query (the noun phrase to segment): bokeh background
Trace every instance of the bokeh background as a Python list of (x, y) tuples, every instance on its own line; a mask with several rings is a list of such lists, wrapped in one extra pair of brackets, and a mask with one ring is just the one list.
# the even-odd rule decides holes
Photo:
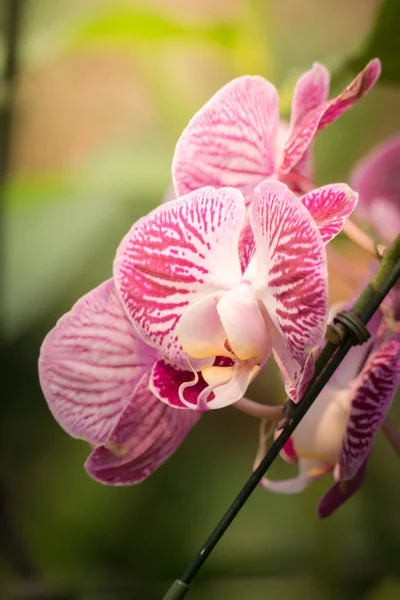
[[(135, 220), (159, 204), (170, 184), (170, 166), (176, 140), (191, 116), (222, 84), (243, 73), (260, 73), (272, 80), (280, 90), (282, 113), (288, 116), (294, 81), (316, 60), (327, 65), (333, 73), (332, 93), (339, 91), (375, 54), (383, 60), (382, 82), (359, 104), (318, 136), (316, 147), (316, 181), (321, 184), (346, 179), (357, 161), (374, 145), (400, 130), (400, 59), (398, 41), (399, 3), (394, 0), (49, 0), (2, 0), (0, 14), (3, 25), (1, 60), (5, 62), (11, 34), (6, 15), (14, 1), (21, 7), (16, 39), (19, 58), (13, 88), (2, 87), (1, 187), (2, 209), (2, 312), (0, 500), (1, 551), (1, 599), (66, 598), (85, 600), (157, 600), (189, 562), (249, 474), (258, 442), (258, 422), (230, 408), (205, 415), (176, 454), (146, 482), (131, 488), (108, 488), (90, 480), (82, 468), (89, 447), (68, 437), (52, 419), (38, 385), (37, 360), (41, 340), (57, 319), (84, 293), (109, 276), (116, 246)], [(299, 594), (311, 600), (347, 599), (390, 600), (400, 599), (400, 465), (385, 439), (378, 434), (366, 483), (356, 496), (325, 522), (316, 518), (316, 504), (331, 482), (326, 477), (298, 496), (284, 497), (257, 490), (193, 583), (190, 597), (194, 600), (283, 600)], [(331, 263), (331, 299), (348, 299), (372, 269), (367, 256), (340, 238), (333, 245), (350, 270), (344, 279), (340, 264)], [(276, 403), (284, 398), (276, 371), (271, 368), (253, 385), (253, 398)], [(281, 463), (273, 466), (271, 477), (290, 476), (291, 468)], [(394, 406), (390, 416), (400, 426), (400, 410)], [(6, 135), (12, 101), (11, 136)]]

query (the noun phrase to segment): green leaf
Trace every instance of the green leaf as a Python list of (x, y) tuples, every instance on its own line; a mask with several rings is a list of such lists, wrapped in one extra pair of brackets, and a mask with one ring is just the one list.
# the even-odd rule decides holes
[(362, 69), (368, 62), (371, 58), (378, 57), (382, 62), (382, 73), (379, 82), (389, 84), (400, 84), (399, 41), (400, 3), (398, 0), (383, 0), (375, 24), (370, 33), (359, 55), (349, 60), (342, 70), (349, 69), (356, 72)]

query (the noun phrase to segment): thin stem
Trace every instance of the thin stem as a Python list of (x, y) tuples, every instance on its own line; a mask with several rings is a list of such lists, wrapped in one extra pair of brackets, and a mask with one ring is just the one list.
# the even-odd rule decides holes
[(263, 405), (251, 400), (246, 398), (242, 398), (232, 405), (232, 406), (249, 415), (258, 419), (263, 420), (270, 421), (274, 421), (278, 422), (283, 417), (284, 407), (282, 406), (273, 406)]
[(387, 417), (386, 417), (381, 427), (382, 431), (389, 442), (392, 448), (399, 457), (400, 455), (400, 432), (391, 420)]
[(347, 220), (343, 227), (342, 231), (347, 237), (361, 248), (367, 252), (376, 259), (381, 260), (386, 250), (386, 246), (382, 244), (378, 244), (369, 236), (354, 223), (351, 219), (347, 219)]

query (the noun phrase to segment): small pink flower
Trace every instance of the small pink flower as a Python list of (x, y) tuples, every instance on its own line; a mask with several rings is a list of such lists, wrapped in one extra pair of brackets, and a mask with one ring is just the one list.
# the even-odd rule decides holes
[(385, 243), (390, 243), (398, 234), (400, 230), (400, 135), (398, 134), (375, 148), (357, 164), (351, 176), (352, 185), (359, 192), (360, 196), (357, 212), (366, 220)]
[(364, 479), (367, 463), (372, 447), (375, 435), (383, 422), (400, 381), (400, 326), (393, 332), (389, 332), (383, 323), (379, 324), (381, 317), (378, 315), (373, 318), (369, 328), (373, 336), (369, 342), (363, 346), (352, 349), (300, 423), (285, 446), (281, 455), (286, 461), (298, 464), (299, 473), (296, 478), (280, 481), (274, 481), (264, 478), (261, 484), (265, 489), (279, 493), (290, 494), (302, 491), (313, 481), (332, 471), (335, 482), (318, 504), (318, 513), (320, 517), (327, 517), (356, 491)]
[(105, 483), (119, 485), (137, 483), (152, 473), (176, 450), (203, 410), (227, 406), (243, 397), (249, 383), (273, 353), (283, 373), (289, 394), (296, 400), (300, 383), (308, 378), (313, 369), (312, 352), (321, 345), (327, 321), (327, 283), (325, 249), (319, 228), (305, 207), (310, 203), (321, 208), (326, 196), (337, 191), (337, 186), (326, 186), (299, 199), (280, 181), (265, 181), (255, 188), (251, 207), (246, 209), (242, 192), (232, 188), (204, 188), (161, 206), (135, 224), (119, 246), (114, 265), (114, 279), (105, 282), (78, 301), (69, 313), (63, 316), (43, 342), (39, 363), (41, 386), (54, 417), (70, 435), (87, 440), (94, 448), (85, 465), (90, 476)]
[(230, 186), (240, 189), (249, 203), (252, 198), (252, 190), (262, 181), (268, 178), (282, 179), (296, 191), (293, 174), (311, 178), (311, 147), (315, 135), (328, 124), (334, 121), (355, 104), (374, 85), (380, 74), (380, 61), (374, 58), (365, 68), (335, 99), (328, 100), (330, 77), (328, 70), (322, 65), (315, 63), (312, 69), (301, 76), (296, 85), (293, 98), (290, 125), (279, 121), (279, 99), (275, 86), (260, 76), (242, 76), (232, 81), (219, 90), (191, 120), (177, 144), (172, 169), (175, 191), (178, 196), (208, 185), (217, 187)]

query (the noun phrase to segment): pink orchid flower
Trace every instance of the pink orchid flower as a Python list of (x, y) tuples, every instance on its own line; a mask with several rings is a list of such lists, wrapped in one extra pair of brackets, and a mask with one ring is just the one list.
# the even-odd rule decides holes
[(384, 242), (389, 243), (397, 236), (400, 230), (400, 135), (398, 134), (375, 148), (357, 164), (351, 176), (352, 185), (359, 192), (360, 196), (357, 212), (369, 223)]
[[(174, 407), (204, 410), (225, 407), (242, 398), (250, 382), (273, 353), (283, 373), (288, 391), (296, 399), (300, 382), (312, 368), (312, 353), (323, 339), (327, 316), (327, 283), (325, 249), (319, 229), (305, 207), (311, 196), (299, 199), (280, 181), (265, 181), (255, 188), (252, 204), (247, 212), (242, 192), (233, 188), (203, 188), (161, 206), (134, 225), (119, 247), (114, 265), (114, 280), (128, 315), (137, 331), (162, 356), (154, 365), (150, 379), (150, 389), (160, 400)], [(313, 191), (312, 202), (323, 203), (332, 186)], [(255, 253), (249, 251), (241, 233), (250, 226), (253, 237), (249, 243), (255, 246)]]
[[(298, 199), (284, 184), (277, 181), (266, 181), (256, 188), (252, 205), (247, 211), (242, 193), (232, 188), (204, 188), (161, 206), (135, 224), (119, 246), (114, 265), (114, 279), (105, 282), (78, 301), (69, 313), (63, 316), (43, 342), (39, 363), (40, 382), (51, 411), (58, 422), (73, 437), (85, 439), (94, 448), (85, 465), (92, 478), (105, 483), (119, 485), (137, 483), (152, 473), (176, 450), (203, 410), (222, 407), (239, 400), (244, 394), (249, 383), (273, 352), (293, 392), (297, 389), (315, 348), (319, 347), (325, 331), (327, 316), (327, 287), (325, 248), (319, 229), (304, 206), (308, 197)], [(255, 253), (245, 252), (245, 241), (241, 246), (248, 259), (240, 261), (239, 244), (242, 230), (249, 222), (254, 235)], [(323, 200), (327, 187), (312, 192), (314, 201)]]
[(332, 471), (335, 482), (318, 504), (318, 513), (319, 517), (327, 517), (352, 495), (356, 492), (364, 479), (368, 460), (376, 433), (382, 424), (389, 409), (397, 387), (400, 383), (400, 326), (390, 333), (384, 324), (380, 323), (381, 317), (377, 314), (368, 327), (371, 333), (376, 336), (363, 346), (352, 349), (340, 368), (336, 372), (295, 430), (291, 438), (285, 445), (281, 455), (287, 462), (298, 463), (299, 475), (293, 479), (274, 481), (265, 478), (260, 482), (263, 488), (277, 493), (292, 494), (302, 491), (315, 480)]
[(279, 100), (276, 88), (261, 76), (242, 76), (228, 83), (217, 92), (190, 121), (177, 143), (172, 170), (174, 187), (177, 197), (207, 185), (217, 187), (232, 186), (241, 190), (248, 204), (252, 198), (252, 190), (262, 181), (268, 178), (279, 179), (287, 183), (294, 191), (298, 191), (297, 178), (311, 178), (311, 149), (314, 136), (326, 126), (337, 119), (371, 89), (380, 75), (381, 66), (379, 59), (373, 59), (355, 79), (334, 99), (328, 100), (330, 74), (324, 66), (317, 63), (299, 78), (295, 87), (292, 105), (290, 125), (279, 120)]

